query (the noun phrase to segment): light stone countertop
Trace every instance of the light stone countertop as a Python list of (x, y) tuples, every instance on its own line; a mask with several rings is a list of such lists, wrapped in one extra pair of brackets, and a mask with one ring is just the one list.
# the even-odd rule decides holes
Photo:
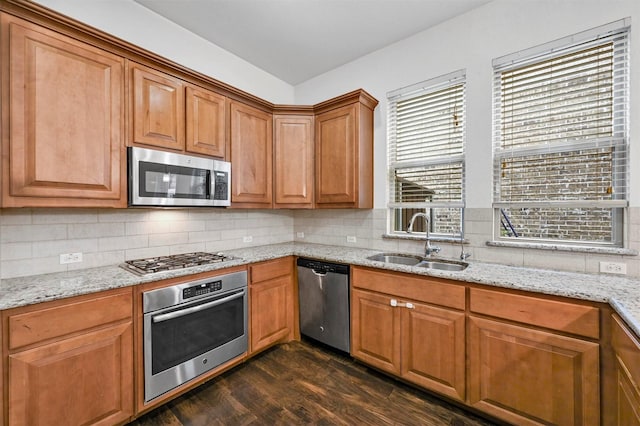
[(152, 274), (140, 277), (115, 265), (90, 269), (0, 280), (0, 310), (39, 303), (69, 297), (204, 272), (211, 271), (293, 255), (340, 263), (379, 268), (389, 270), (443, 278), (498, 287), (528, 291), (610, 304), (636, 334), (640, 337), (640, 280), (609, 275), (583, 274), (517, 267), (471, 261), (468, 268), (460, 272), (452, 272), (371, 261), (365, 258), (381, 251), (367, 249), (299, 243), (280, 244), (232, 250), (224, 252), (236, 259), (226, 262)]

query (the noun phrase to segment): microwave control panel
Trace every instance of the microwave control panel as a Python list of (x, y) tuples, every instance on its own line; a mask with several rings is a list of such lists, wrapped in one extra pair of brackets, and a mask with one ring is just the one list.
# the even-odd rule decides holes
[(228, 183), (229, 177), (227, 172), (215, 171), (214, 174), (214, 200), (224, 200), (228, 198)]

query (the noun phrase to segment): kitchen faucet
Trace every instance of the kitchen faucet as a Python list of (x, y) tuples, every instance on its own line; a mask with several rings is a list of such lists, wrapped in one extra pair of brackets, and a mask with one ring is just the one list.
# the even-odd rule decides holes
[(424, 213), (419, 212), (414, 214), (411, 218), (406, 233), (413, 233), (413, 226), (414, 222), (417, 217), (423, 217), (425, 221), (426, 229), (425, 252), (425, 257), (430, 257), (433, 253), (437, 253), (442, 249), (437, 246), (433, 246), (430, 244), (429, 231), (430, 224), (428, 215)]

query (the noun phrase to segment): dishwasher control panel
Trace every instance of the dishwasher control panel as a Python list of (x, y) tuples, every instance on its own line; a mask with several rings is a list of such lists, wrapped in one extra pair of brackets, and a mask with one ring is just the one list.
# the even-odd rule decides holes
[(297, 266), (306, 268), (311, 269), (319, 273), (328, 273), (349, 274), (349, 266), (347, 265), (331, 263), (309, 259), (299, 258), (297, 262)]

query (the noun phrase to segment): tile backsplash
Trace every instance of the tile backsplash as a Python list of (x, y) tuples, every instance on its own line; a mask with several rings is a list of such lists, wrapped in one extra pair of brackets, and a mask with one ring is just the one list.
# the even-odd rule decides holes
[[(389, 238), (382, 238), (387, 229), (386, 210), (255, 210), (209, 209), (167, 210), (141, 209), (117, 210), (95, 209), (0, 209), (0, 278), (7, 278), (117, 264), (129, 259), (196, 251), (215, 252), (244, 247), (293, 241), (359, 247), (398, 252), (423, 253), (424, 241)], [(466, 211), (466, 238), (465, 251), (471, 253), (470, 260), (580, 272), (598, 273), (600, 261), (624, 262), (627, 266), (627, 276), (640, 277), (640, 259), (636, 256), (606, 255), (601, 254), (498, 247), (490, 247), (485, 244), (492, 237), (492, 209), (468, 209)], [(632, 208), (630, 212), (629, 248), (640, 250), (640, 208)], [(442, 247), (441, 256), (457, 258), (462, 250), (459, 244), (437, 242)], [(60, 265), (60, 253), (83, 253), (83, 262)], [(245, 237), (251, 237), (251, 242), (245, 242)]]
[[(520, 248), (490, 247), (485, 244), (493, 237), (493, 213), (491, 208), (466, 208), (465, 213), (465, 252), (471, 253), (470, 261), (476, 260), (515, 266), (533, 267), (575, 272), (599, 273), (599, 261), (622, 262), (627, 265), (627, 276), (640, 277), (640, 257), (630, 256)], [(295, 240), (313, 243), (323, 243), (344, 246), (353, 246), (390, 251), (404, 252), (420, 254), (424, 253), (424, 241), (389, 238), (381, 237), (387, 230), (386, 208), (366, 211), (342, 210), (320, 210), (295, 212)], [(630, 208), (629, 248), (640, 251), (640, 208)], [(461, 250), (460, 244), (454, 243), (437, 242), (442, 249), (439, 255), (444, 257), (459, 258)], [(356, 243), (347, 241), (347, 236), (356, 236)], [(304, 233), (304, 238), (298, 237), (298, 233)]]
[[(236, 210), (214, 209), (164, 210), (146, 209), (115, 210), (95, 209), (5, 209), (0, 212), (0, 278), (8, 278), (117, 264), (130, 259), (197, 251), (215, 252), (256, 245), (262, 245), (293, 241), (294, 214), (287, 210)], [(60, 264), (59, 254), (81, 252), (84, 260), (80, 263)], [(251, 237), (252, 242), (244, 242), (244, 237)]]

